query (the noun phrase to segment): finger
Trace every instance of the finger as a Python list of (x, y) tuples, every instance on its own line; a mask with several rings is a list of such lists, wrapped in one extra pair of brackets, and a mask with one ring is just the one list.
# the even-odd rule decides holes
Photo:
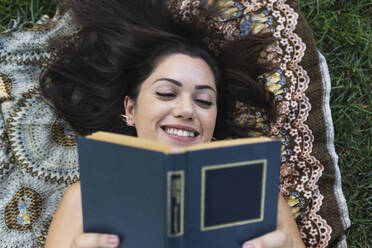
[(95, 248), (99, 247), (108, 248), (117, 247), (119, 244), (119, 237), (115, 235), (106, 234), (90, 233), (84, 233), (80, 235), (74, 240), (72, 247), (73, 248)]
[(242, 248), (275, 248), (288, 247), (292, 247), (292, 243), (290, 237), (283, 232), (284, 231), (276, 230), (252, 240), (248, 241), (243, 244)]

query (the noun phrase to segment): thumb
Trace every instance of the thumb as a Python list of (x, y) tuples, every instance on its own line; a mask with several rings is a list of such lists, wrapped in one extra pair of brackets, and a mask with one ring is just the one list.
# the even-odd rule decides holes
[(82, 233), (75, 239), (71, 247), (74, 248), (91, 248), (96, 247), (109, 248), (113, 248), (118, 246), (120, 241), (119, 242), (119, 237), (115, 235), (104, 234), (92, 233)]

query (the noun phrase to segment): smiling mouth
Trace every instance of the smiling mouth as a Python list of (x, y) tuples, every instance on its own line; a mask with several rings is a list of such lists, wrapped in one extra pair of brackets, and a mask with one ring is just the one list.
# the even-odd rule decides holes
[(161, 127), (167, 134), (179, 137), (192, 138), (194, 138), (198, 136), (199, 134), (198, 132), (190, 130), (188, 130), (180, 128), (176, 128), (172, 127), (163, 126)]

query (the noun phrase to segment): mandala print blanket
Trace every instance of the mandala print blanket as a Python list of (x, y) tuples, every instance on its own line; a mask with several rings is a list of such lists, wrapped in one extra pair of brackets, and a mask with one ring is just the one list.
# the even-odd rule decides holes
[[(333, 129), (329, 106), (330, 83), (327, 65), (323, 56), (318, 53), (310, 30), (302, 16), (295, 1), (275, 0), (210, 0), (205, 2), (188, 0), (168, 0), (169, 6), (172, 10), (175, 18), (186, 22), (197, 21), (212, 31), (220, 34), (221, 39), (205, 39), (211, 51), (217, 51), (228, 40), (234, 40), (251, 33), (272, 33), (277, 40), (275, 44), (266, 50), (265, 58), (274, 60), (279, 66), (278, 70), (265, 72), (259, 79), (275, 96), (279, 117), (276, 123), (268, 126), (265, 114), (241, 101), (235, 101), (235, 111), (231, 116), (231, 121), (243, 128), (251, 136), (267, 135), (280, 137), (282, 141), (282, 162), (280, 190), (285, 197), (296, 219), (306, 247), (347, 247), (343, 231), (350, 226), (347, 208), (341, 187), (340, 175), (333, 143)], [(51, 105), (44, 101), (40, 94), (38, 81), (41, 70), (51, 62), (55, 53), (48, 48), (48, 40), (57, 38), (72, 37), (79, 30), (71, 23), (71, 17), (67, 11), (51, 19), (45, 16), (33, 27), (19, 31), (0, 34), (0, 101), (1, 105), (0, 130), (0, 247), (44, 247), (48, 227), (65, 190), (73, 183), (79, 180), (76, 144), (76, 134), (62, 116), (58, 116)], [(223, 10), (216, 16), (207, 16), (207, 9), (217, 6)]]

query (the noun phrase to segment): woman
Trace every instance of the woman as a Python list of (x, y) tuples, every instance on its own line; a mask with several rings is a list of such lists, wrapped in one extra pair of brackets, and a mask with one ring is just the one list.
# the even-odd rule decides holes
[[(198, 27), (173, 22), (163, 2), (143, 1), (90, 1), (69, 2), (78, 23), (81, 27), (78, 45), (63, 49), (63, 56), (42, 75), (41, 82), (42, 90), (44, 94), (79, 133), (84, 135), (99, 130), (129, 133), (172, 146), (176, 149), (198, 143), (211, 141), (213, 136), (219, 138), (239, 136), (238, 130), (234, 130), (224, 120), (231, 107), (222, 100), (229, 98), (238, 100), (248, 98), (248, 102), (265, 110), (273, 118), (274, 109), (271, 95), (254, 79), (265, 66), (257, 63), (261, 50), (272, 41), (262, 37), (251, 37), (227, 44), (219, 56), (214, 57), (203, 43), (202, 31)], [(80, 184), (76, 183), (67, 190), (56, 213), (49, 230), (46, 247), (117, 247), (120, 241), (116, 235), (83, 233)], [(280, 196), (278, 211), (278, 230), (244, 243), (242, 247), (304, 247), (293, 218), (284, 200)], [(235, 54), (239, 45), (247, 53), (229, 60), (231, 54)], [(117, 117), (125, 111), (126, 127)]]

